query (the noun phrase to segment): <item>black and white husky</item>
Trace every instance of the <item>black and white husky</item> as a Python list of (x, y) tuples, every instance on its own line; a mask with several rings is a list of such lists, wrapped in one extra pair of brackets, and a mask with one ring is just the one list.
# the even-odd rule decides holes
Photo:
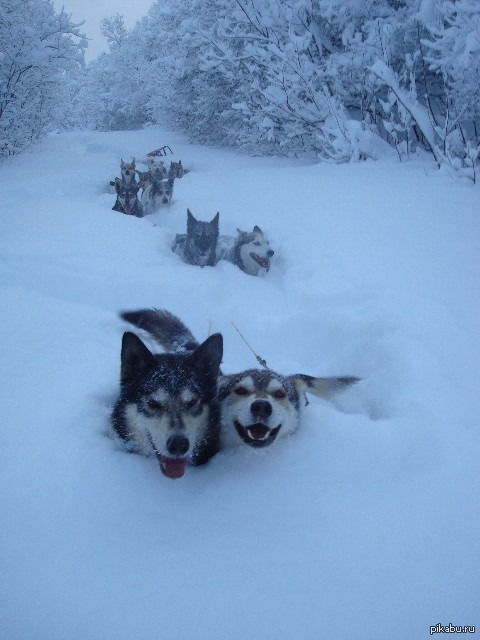
[(163, 206), (167, 206), (171, 204), (175, 178), (169, 176), (163, 161), (153, 158), (147, 158), (140, 162), (149, 166), (146, 172), (137, 171), (142, 190), (141, 201), (145, 214), (151, 214)]
[(270, 261), (274, 253), (270, 246), (269, 242), (260, 228), (256, 224), (251, 232), (245, 232), (237, 229), (238, 233), (237, 237), (225, 236), (220, 236), (217, 247), (217, 262), (221, 260), (226, 260), (234, 264), (247, 274), (256, 276), (262, 273), (268, 272), (270, 268)]
[[(120, 392), (112, 414), (112, 426), (115, 433), (126, 443), (129, 450), (146, 455), (157, 456), (162, 472), (169, 478), (178, 478), (184, 475), (186, 465), (198, 466), (205, 463), (219, 450), (219, 409), (217, 397), (217, 379), (223, 352), (223, 340), (220, 334), (213, 335), (187, 352), (153, 354), (136, 334), (128, 332), (123, 334), (121, 357)], [(123, 316), (129, 320), (129, 313)]]
[(142, 205), (138, 198), (138, 191), (140, 187), (138, 183), (133, 182), (128, 185), (118, 178), (116, 178), (114, 183), (115, 191), (117, 195), (116, 200), (112, 209), (113, 210), (121, 212), (128, 215), (132, 215), (136, 217), (143, 217), (144, 214)]
[(219, 213), (209, 222), (200, 221), (195, 218), (188, 208), (187, 211), (187, 234), (177, 234), (171, 248), (173, 252), (181, 257), (185, 263), (202, 267), (207, 266), (215, 266), (216, 262), (216, 255), (217, 243), (219, 235)]
[[(224, 376), (220, 371), (218, 383), (218, 399), (220, 403), (221, 415), (220, 448), (236, 446), (243, 444), (256, 448), (267, 447), (280, 438), (288, 437), (298, 428), (302, 408), (306, 403), (306, 394), (312, 394), (324, 399), (330, 399), (337, 393), (358, 382), (359, 378), (351, 376), (331, 377), (315, 377), (303, 374), (283, 375), (268, 369), (252, 369)], [(167, 311), (147, 309), (123, 314), (123, 318), (135, 326), (145, 330), (160, 344), (169, 351), (184, 353), (191, 353), (198, 349), (198, 343), (187, 327), (175, 316)]]
[(146, 183), (143, 189), (141, 200), (143, 208), (146, 214), (151, 214), (163, 206), (167, 206), (171, 204), (173, 194), (174, 178), (164, 178), (160, 180), (152, 180)]

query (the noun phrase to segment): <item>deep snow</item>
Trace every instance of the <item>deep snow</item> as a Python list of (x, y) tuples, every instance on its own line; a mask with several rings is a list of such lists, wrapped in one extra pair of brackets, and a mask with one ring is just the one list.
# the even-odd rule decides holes
[[(479, 188), (452, 179), (421, 160), (403, 164), (387, 160), (339, 166), (295, 160), (252, 158), (227, 151), (190, 145), (180, 136), (153, 127), (139, 132), (55, 134), (29, 152), (1, 165), (2, 420), (1, 475), (1, 640), (150, 640), (154, 638), (254, 640), (408, 640), (426, 638), (435, 624), (479, 625), (479, 361)], [(162, 476), (155, 460), (124, 453), (108, 435), (108, 416), (118, 387), (120, 339), (125, 328), (116, 311), (147, 306), (164, 307), (178, 314), (201, 340), (212, 330), (224, 333), (224, 370), (231, 373), (257, 364), (232, 325), (232, 320), (271, 368), (287, 373), (360, 375), (363, 381), (331, 403), (311, 398), (297, 434), (265, 451), (238, 449), (220, 453), (205, 468), (189, 469), (183, 479), (171, 482)], [(220, 233), (231, 234), (258, 224), (269, 236), (277, 255), (266, 278), (250, 278), (228, 263), (202, 269), (183, 264), (169, 249), (174, 233), (185, 231), (187, 206), (198, 218), (209, 220), (220, 210)], [(115, 197), (105, 191), (106, 182), (118, 175), (120, 158), (141, 157), (166, 143), (192, 172), (176, 183), (172, 207), (140, 220), (111, 211)]]

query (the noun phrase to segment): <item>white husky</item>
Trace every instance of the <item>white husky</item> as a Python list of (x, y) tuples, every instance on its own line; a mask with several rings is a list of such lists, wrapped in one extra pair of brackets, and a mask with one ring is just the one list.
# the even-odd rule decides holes
[(261, 229), (256, 224), (251, 232), (245, 232), (237, 229), (238, 233), (237, 238), (223, 235), (219, 237), (217, 245), (217, 262), (220, 260), (225, 260), (234, 264), (247, 274), (255, 276), (267, 272), (270, 268), (270, 261), (274, 254), (267, 239)]

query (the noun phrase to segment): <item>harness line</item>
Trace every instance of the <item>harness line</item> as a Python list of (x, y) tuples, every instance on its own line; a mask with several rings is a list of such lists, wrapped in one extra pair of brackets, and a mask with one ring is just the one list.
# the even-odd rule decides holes
[(234, 323), (233, 320), (231, 323), (234, 328), (243, 340), (247, 346), (251, 351), (256, 359), (258, 363), (266, 369), (268, 369), (268, 364), (267, 366), (266, 360), (262, 359), (254, 350)]

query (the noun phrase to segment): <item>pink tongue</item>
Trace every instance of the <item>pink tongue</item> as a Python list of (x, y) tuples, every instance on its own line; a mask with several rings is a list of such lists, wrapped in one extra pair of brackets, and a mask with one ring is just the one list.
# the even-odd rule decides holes
[(184, 475), (185, 471), (186, 461), (181, 459), (174, 459), (162, 456), (160, 458), (160, 463), (164, 472), (166, 476), (172, 479), (180, 478)]
[(267, 434), (270, 430), (268, 428), (262, 425), (255, 425), (248, 427), (248, 433), (252, 438), (257, 439), (264, 439)]

